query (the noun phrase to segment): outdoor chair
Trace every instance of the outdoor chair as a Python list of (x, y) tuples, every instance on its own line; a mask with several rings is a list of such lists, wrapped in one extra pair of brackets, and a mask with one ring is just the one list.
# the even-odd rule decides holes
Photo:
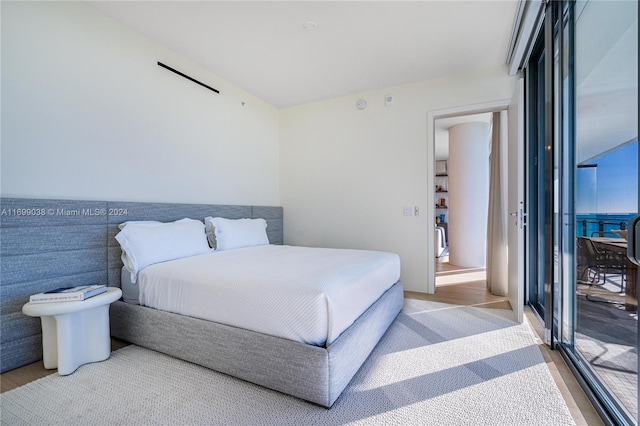
[(578, 281), (583, 284), (592, 285), (601, 285), (605, 283), (608, 275), (621, 275), (620, 292), (624, 291), (624, 283), (626, 276), (626, 260), (623, 254), (614, 251), (602, 250), (598, 250), (593, 241), (585, 237), (576, 238)]

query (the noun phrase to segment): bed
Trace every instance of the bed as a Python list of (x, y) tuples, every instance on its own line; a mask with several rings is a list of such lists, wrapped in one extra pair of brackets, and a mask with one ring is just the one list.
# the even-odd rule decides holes
[[(295, 247), (265, 243), (263, 235), (256, 244), (242, 245), (248, 240), (244, 234), (239, 248), (224, 238), (218, 240), (217, 250), (200, 248), (202, 252), (137, 267), (124, 255), (121, 276), (124, 299), (111, 306), (111, 332), (114, 337), (183, 359), (325, 407), (331, 407), (359, 369), (402, 308), (404, 288), (399, 280), (400, 268), (398, 255), (382, 252)], [(224, 232), (224, 226), (217, 226), (215, 231)]]

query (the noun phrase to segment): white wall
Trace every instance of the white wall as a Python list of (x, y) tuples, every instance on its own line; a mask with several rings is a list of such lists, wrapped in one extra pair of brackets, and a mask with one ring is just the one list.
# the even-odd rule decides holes
[[(427, 161), (428, 112), (508, 98), (515, 87), (504, 66), (491, 70), (404, 85), (281, 110), (276, 109), (198, 66), (145, 38), (81, 2), (2, 2), (2, 129), (0, 194), (5, 197), (20, 197), (240, 204), (283, 205), (285, 214), (285, 242), (291, 244), (385, 250), (400, 253), (406, 289), (425, 292), (427, 276), (426, 228), (433, 225), (433, 208), (426, 204), (427, 193), (434, 190), (427, 181), (431, 168)], [(155, 65), (159, 60), (221, 90), (220, 96)], [(421, 216), (403, 217), (403, 206), (419, 206)], [(361, 96), (370, 103), (365, 111), (356, 110), (354, 103)], [(382, 100), (390, 92), (396, 97), (394, 105), (386, 109)]]
[[(433, 146), (427, 147), (427, 132), (433, 132), (432, 123), (427, 122), (427, 112), (511, 98), (515, 80), (508, 76), (506, 67), (394, 87), (280, 110), (280, 133), (281, 201), (285, 214), (285, 243), (291, 244), (383, 250), (399, 253), (402, 261), (402, 279), (407, 290), (427, 292), (427, 275), (434, 272), (427, 269), (427, 227), (434, 224), (434, 208), (426, 203), (428, 192), (434, 189), (426, 182), (433, 166), (427, 162), (427, 150), (433, 150)], [(419, 206), (420, 216), (403, 216), (403, 206)], [(395, 101), (392, 107), (384, 107), (384, 95), (394, 94)], [(368, 107), (361, 111), (355, 107), (357, 98), (367, 99)]]
[[(279, 205), (279, 147), (278, 110), (111, 19), (83, 2), (2, 2), (2, 94), (1, 191), (2, 197), (19, 197), (274, 205)], [(218, 95), (156, 65), (158, 60), (220, 90)]]

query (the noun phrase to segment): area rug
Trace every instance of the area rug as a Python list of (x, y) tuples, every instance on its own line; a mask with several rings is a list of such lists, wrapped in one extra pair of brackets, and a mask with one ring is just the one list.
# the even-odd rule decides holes
[(406, 299), (403, 310), (350, 384), (331, 409), (326, 409), (286, 395), (257, 386), (211, 370), (133, 345), (114, 351), (108, 360), (83, 366), (70, 376), (51, 375), (0, 395), (1, 422), (8, 425), (63, 424), (103, 425), (113, 424), (318, 425), (364, 424), (379, 425), (570, 425), (574, 422), (544, 361), (529, 326), (511, 321), (511, 311), (467, 307)]

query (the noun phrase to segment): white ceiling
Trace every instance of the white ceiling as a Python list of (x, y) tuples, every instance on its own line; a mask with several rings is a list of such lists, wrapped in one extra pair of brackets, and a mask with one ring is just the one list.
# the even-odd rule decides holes
[[(450, 1), (105, 1), (91, 2), (95, 7), (130, 27), (276, 107), (285, 107), (469, 71), (504, 65), (519, 0), (486, 1), (482, 0)], [(305, 30), (302, 25), (310, 19), (318, 24), (315, 30)]]

